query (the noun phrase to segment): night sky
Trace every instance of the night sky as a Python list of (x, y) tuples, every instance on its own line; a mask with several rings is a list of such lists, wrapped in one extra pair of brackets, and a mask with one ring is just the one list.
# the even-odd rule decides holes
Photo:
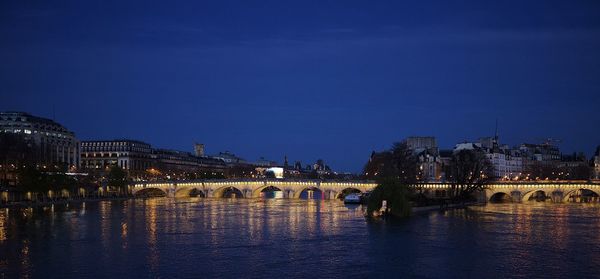
[(228, 150), (252, 161), (262, 156), (281, 162), (286, 154), (290, 161), (301, 160), (305, 165), (322, 157), (335, 171), (359, 171), (372, 151), (387, 148), (391, 143), (412, 135), (432, 135), (438, 137), (439, 146), (449, 148), (458, 142), (493, 135), (497, 118), (501, 141), (512, 145), (524, 142), (539, 142), (548, 137), (562, 140), (560, 147), (564, 152), (583, 151), (589, 156), (600, 142), (600, 1), (445, 1), (276, 1), (259, 3), (219, 1), (139, 1), (76, 1), (0, 1), (0, 110), (21, 111), (55, 119), (83, 139), (131, 138), (146, 141), (154, 146), (191, 151), (193, 142), (205, 143), (208, 154)]

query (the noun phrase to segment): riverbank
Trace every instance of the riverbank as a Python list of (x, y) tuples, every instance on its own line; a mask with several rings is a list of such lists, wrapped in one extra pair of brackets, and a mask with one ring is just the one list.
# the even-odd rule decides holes
[(8, 203), (0, 204), (0, 208), (18, 208), (31, 207), (48, 206), (58, 204), (80, 203), (87, 202), (106, 201), (125, 200), (136, 199), (136, 197), (130, 196), (125, 197), (92, 197), (73, 199), (63, 199), (43, 201), (28, 201), (12, 202)]

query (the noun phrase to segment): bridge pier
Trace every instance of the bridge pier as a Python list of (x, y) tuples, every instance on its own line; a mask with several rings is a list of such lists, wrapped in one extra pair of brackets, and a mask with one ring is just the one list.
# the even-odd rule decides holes
[(175, 184), (171, 184), (166, 190), (166, 196), (172, 198), (174, 198), (176, 193), (177, 185)]
[(513, 202), (522, 202), (522, 193), (519, 191), (511, 191), (510, 194), (512, 201)]
[(333, 191), (329, 191), (329, 195), (328, 199), (332, 200), (336, 199), (337, 193)]
[(294, 191), (292, 190), (282, 190), (283, 194), (283, 198), (289, 199), (293, 199), (294, 197)]
[(562, 191), (556, 190), (551, 193), (551, 198), (552, 202), (557, 203), (561, 203), (563, 200), (564, 196), (564, 192)]

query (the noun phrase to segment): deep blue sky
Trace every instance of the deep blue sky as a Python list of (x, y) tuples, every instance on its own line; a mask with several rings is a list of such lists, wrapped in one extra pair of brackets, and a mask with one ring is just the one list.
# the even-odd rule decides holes
[(301, 160), (306, 164), (321, 157), (336, 170), (359, 171), (372, 150), (388, 148), (391, 143), (411, 135), (436, 135), (441, 147), (450, 147), (459, 142), (493, 134), (495, 120), (499, 119), (501, 140), (512, 145), (522, 142), (538, 142), (547, 137), (562, 139), (561, 148), (566, 152), (580, 150), (590, 154), (600, 142), (600, 1), (445, 1), (278, 1), (254, 3), (247, 1), (139, 1), (76, 1), (0, 1), (0, 110), (27, 111), (40, 116), (53, 117), (84, 139), (130, 138), (143, 140), (157, 147), (191, 150), (193, 141), (205, 143), (209, 153), (228, 150), (252, 160), (261, 156), (280, 161), (287, 155), (291, 161)]

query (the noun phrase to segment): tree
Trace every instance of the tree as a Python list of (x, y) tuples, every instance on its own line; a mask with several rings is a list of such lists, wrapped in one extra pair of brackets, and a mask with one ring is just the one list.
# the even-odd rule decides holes
[(525, 171), (531, 179), (539, 180), (550, 179), (554, 180), (555, 179), (559, 179), (559, 174), (561, 171), (555, 164), (551, 164), (537, 161), (534, 161), (526, 166)]
[(580, 165), (572, 167), (566, 169), (567, 175), (567, 179), (576, 180), (589, 180), (592, 176), (593, 172), (593, 168), (591, 166), (585, 165)]
[(386, 200), (388, 210), (393, 216), (400, 217), (406, 217), (410, 215), (411, 209), (408, 197), (409, 195), (408, 185), (401, 183), (399, 180), (392, 177), (388, 177), (380, 180), (377, 187), (370, 193), (367, 209), (368, 216), (373, 216), (373, 213), (380, 210), (382, 205), (382, 201)]
[(473, 149), (463, 149), (454, 153), (449, 164), (446, 169), (446, 173), (447, 179), (451, 184), (450, 196), (456, 200), (465, 200), (470, 198), (472, 193), (480, 190), (484, 190), (491, 181), (493, 176), (493, 166), (481, 150)]
[(418, 162), (416, 157), (410, 148), (404, 143), (395, 143), (390, 150), (379, 153), (374, 153), (365, 167), (366, 177), (375, 178), (379, 185), (374, 189), (369, 197), (369, 202), (367, 212), (369, 216), (381, 209), (382, 201), (386, 200), (389, 211), (392, 215), (399, 217), (407, 217), (410, 213), (409, 195), (410, 195), (409, 187), (415, 185), (417, 181), (418, 167)]
[(50, 185), (46, 175), (38, 170), (37, 168), (30, 166), (20, 167), (17, 173), (18, 179), (17, 186), (23, 191), (32, 193), (32, 198), (37, 201), (38, 194), (41, 194), (44, 199), (50, 189)]
[(400, 143), (395, 143), (391, 149), (389, 150), (378, 153), (373, 153), (369, 161), (364, 167), (364, 171), (367, 177), (376, 180), (383, 179), (391, 177), (395, 178), (400, 182), (404, 184), (412, 185), (417, 182), (418, 168), (418, 159), (406, 143), (402, 142)]
[(98, 189), (96, 188), (100, 188), (96, 180), (91, 176), (87, 175), (88, 176), (83, 176), (78, 178), (77, 181), (77, 188), (82, 188), (85, 190), (85, 194), (86, 196), (90, 193), (92, 193)]
[(127, 174), (124, 170), (117, 166), (112, 166), (107, 176), (107, 180), (108, 186), (116, 187), (118, 189), (122, 192), (123, 192), (127, 193), (127, 189), (128, 183), (127, 178)]
[(254, 172), (256, 171), (254, 167), (252, 165), (248, 165), (236, 164), (226, 169), (226, 175), (224, 175), (228, 178), (240, 178), (251, 177)]
[(76, 193), (77, 181), (73, 178), (61, 172), (55, 172), (57, 173), (45, 174), (44, 176), (45, 184), (47, 184), (49, 189), (58, 193), (63, 190), (66, 190), (72, 193)]

